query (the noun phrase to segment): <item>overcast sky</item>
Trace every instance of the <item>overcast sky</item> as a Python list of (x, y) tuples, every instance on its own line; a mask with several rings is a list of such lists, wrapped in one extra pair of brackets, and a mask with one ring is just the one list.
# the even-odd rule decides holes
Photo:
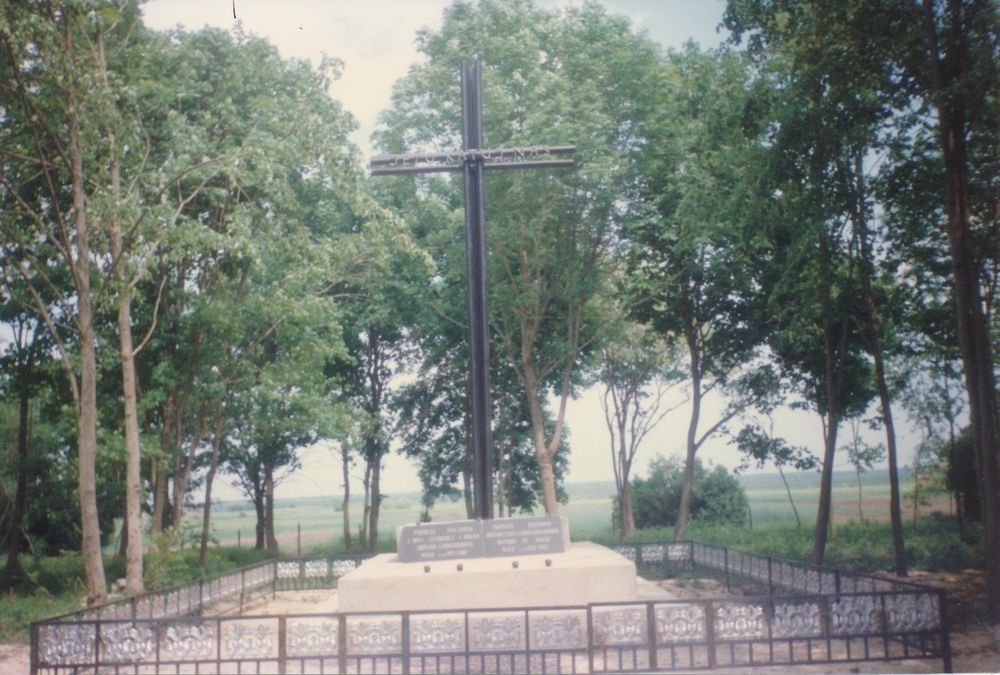
[[(421, 58), (414, 47), (417, 30), (440, 28), (443, 9), (452, 3), (441, 0), (235, 0), (235, 13), (244, 30), (265, 37), (275, 45), (283, 57), (305, 58), (316, 64), (323, 53), (344, 61), (343, 75), (329, 90), (360, 123), (352, 139), (367, 157), (370, 152), (369, 138), (375, 127), (378, 113), (389, 106), (392, 86)], [(604, 5), (613, 13), (625, 15), (640, 29), (665, 48), (679, 48), (690, 39), (705, 47), (716, 47), (727, 35), (719, 26), (724, 6), (723, 0), (605, 0)], [(596, 388), (569, 405), (570, 481), (612, 480), (608, 439)], [(162, 30), (180, 25), (191, 31), (207, 25), (228, 29), (235, 27), (233, 0), (153, 0), (142, 5), (147, 26)], [(301, 450), (304, 468), (278, 487), (278, 497), (341, 494), (339, 465), (326, 446)], [(689, 410), (685, 407), (671, 414), (646, 441), (635, 466), (641, 473), (655, 455), (682, 453)], [(818, 455), (822, 448), (821, 424), (817, 415), (785, 410), (777, 418), (775, 432), (794, 444), (806, 445)], [(416, 469), (396, 455), (388, 459), (382, 487), (387, 494), (420, 490)], [(736, 451), (723, 440), (707, 443), (699, 453), (703, 460), (733, 466), (737, 463)], [(220, 486), (216, 493), (223, 500), (243, 497), (234, 488)], [(582, 3), (556, 0), (537, 0), (542, 7), (561, 7)], [(709, 400), (705, 412), (706, 428), (720, 404)], [(910, 453), (904, 444), (903, 461), (909, 461)], [(846, 427), (841, 436), (846, 443), (850, 432)]]

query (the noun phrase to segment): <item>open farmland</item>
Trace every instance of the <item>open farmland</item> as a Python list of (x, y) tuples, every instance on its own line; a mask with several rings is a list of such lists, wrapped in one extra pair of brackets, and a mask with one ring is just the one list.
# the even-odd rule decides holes
[[(315, 547), (328, 547), (339, 541), (342, 535), (342, 515), (339, 498), (312, 496), (276, 500), (275, 519), (278, 540), (288, 553), (299, 547), (299, 530), (303, 552)], [(608, 536), (611, 530), (614, 486), (610, 481), (568, 484), (569, 502), (562, 507), (562, 512), (569, 520), (574, 540)], [(744, 475), (740, 477), (748, 496), (754, 528), (794, 523), (794, 515), (784, 486), (777, 473)], [(214, 506), (212, 516), (212, 537), (221, 544), (253, 545), (255, 520), (253, 507), (249, 503), (230, 501)], [(387, 495), (383, 501), (380, 525), (380, 538), (387, 543), (392, 541), (397, 526), (418, 521), (421, 510), (419, 493)], [(877, 470), (862, 475), (862, 512), (865, 520), (888, 521), (889, 490), (886, 470)], [(833, 505), (835, 525), (859, 519), (857, 482), (852, 472), (837, 472), (834, 477)], [(805, 527), (815, 520), (819, 480), (817, 473), (787, 475), (792, 497)], [(431, 519), (437, 521), (465, 518), (464, 503), (460, 500), (439, 502), (431, 511)], [(949, 514), (951, 506), (948, 495), (936, 495), (918, 509), (921, 516), (937, 510)], [(353, 531), (356, 536), (361, 514), (361, 501), (352, 499), (350, 510)], [(913, 497), (904, 497), (903, 508), (904, 520), (913, 516)], [(904, 495), (912, 494), (912, 476), (904, 474), (901, 479)], [(188, 512), (187, 521), (192, 528), (200, 523), (200, 510)]]

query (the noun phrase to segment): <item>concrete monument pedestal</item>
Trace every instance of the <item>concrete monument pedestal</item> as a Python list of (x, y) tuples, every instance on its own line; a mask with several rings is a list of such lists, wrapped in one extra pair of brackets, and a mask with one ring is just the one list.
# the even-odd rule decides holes
[(338, 606), (341, 611), (391, 611), (563, 606), (637, 600), (636, 568), (632, 562), (608, 548), (587, 541), (570, 545), (565, 520), (550, 518), (521, 518), (490, 521), (461, 521), (400, 528), (398, 553), (377, 555), (341, 578), (338, 583)]

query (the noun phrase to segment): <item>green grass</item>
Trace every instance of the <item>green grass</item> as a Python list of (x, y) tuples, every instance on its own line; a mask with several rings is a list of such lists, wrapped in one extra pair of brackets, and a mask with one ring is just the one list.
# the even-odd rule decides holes
[[(20, 560), (25, 574), (19, 581), (17, 590), (0, 599), (0, 642), (28, 643), (30, 637), (30, 624), (34, 621), (80, 609), (82, 599), (85, 595), (82, 562), (77, 554), (65, 553), (58, 556), (22, 556)], [(198, 551), (191, 548), (172, 552), (158, 562), (156, 552), (146, 552), (146, 590), (152, 591), (197, 580), (200, 576), (198, 568)], [(232, 547), (220, 547), (209, 550), (206, 560), (205, 576), (212, 576), (228, 570), (251, 565), (266, 558), (264, 552)], [(105, 573), (109, 582), (124, 576), (124, 561), (119, 558), (105, 557)], [(150, 573), (159, 565), (166, 572), (157, 577)]]
[(66, 613), (79, 608), (76, 594), (64, 594), (53, 596), (43, 592), (32, 594), (12, 594), (0, 600), (0, 643), (28, 643), (30, 639), (30, 623), (48, 617)]
[[(904, 539), (910, 568), (932, 571), (954, 571), (984, 565), (980, 534), (977, 528), (969, 528), (963, 534), (954, 518), (932, 516), (919, 517), (916, 528), (906, 525)], [(740, 527), (706, 524), (694, 521), (687, 530), (685, 538), (702, 543), (720, 545), (760, 554), (800, 561), (808, 561), (813, 545), (813, 528), (804, 526), (800, 528), (792, 524), (772, 525), (751, 530)], [(857, 521), (840, 525), (828, 540), (825, 558), (825, 565), (845, 570), (864, 572), (887, 571), (893, 569), (894, 563), (890, 523)], [(629, 542), (667, 541), (672, 539), (673, 527), (639, 530)]]

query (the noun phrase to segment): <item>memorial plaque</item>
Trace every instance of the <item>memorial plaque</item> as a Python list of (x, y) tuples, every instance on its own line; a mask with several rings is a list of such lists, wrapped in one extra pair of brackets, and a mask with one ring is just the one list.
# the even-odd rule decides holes
[(403, 526), (399, 528), (397, 538), (397, 554), (400, 562), (420, 562), (461, 558), (494, 557), (556, 553), (566, 552), (568, 537), (564, 531), (563, 517), (535, 517), (492, 520), (487, 521), (469, 520)]
[(474, 558), (483, 556), (482, 522), (474, 520), (422, 524), (401, 527), (397, 547), (400, 562), (416, 562), (462, 558)]
[(566, 549), (561, 517), (533, 517), (526, 518), (491, 520), (483, 522), (484, 554), (489, 557), (516, 555), (525, 555), (555, 553), (563, 553)]

